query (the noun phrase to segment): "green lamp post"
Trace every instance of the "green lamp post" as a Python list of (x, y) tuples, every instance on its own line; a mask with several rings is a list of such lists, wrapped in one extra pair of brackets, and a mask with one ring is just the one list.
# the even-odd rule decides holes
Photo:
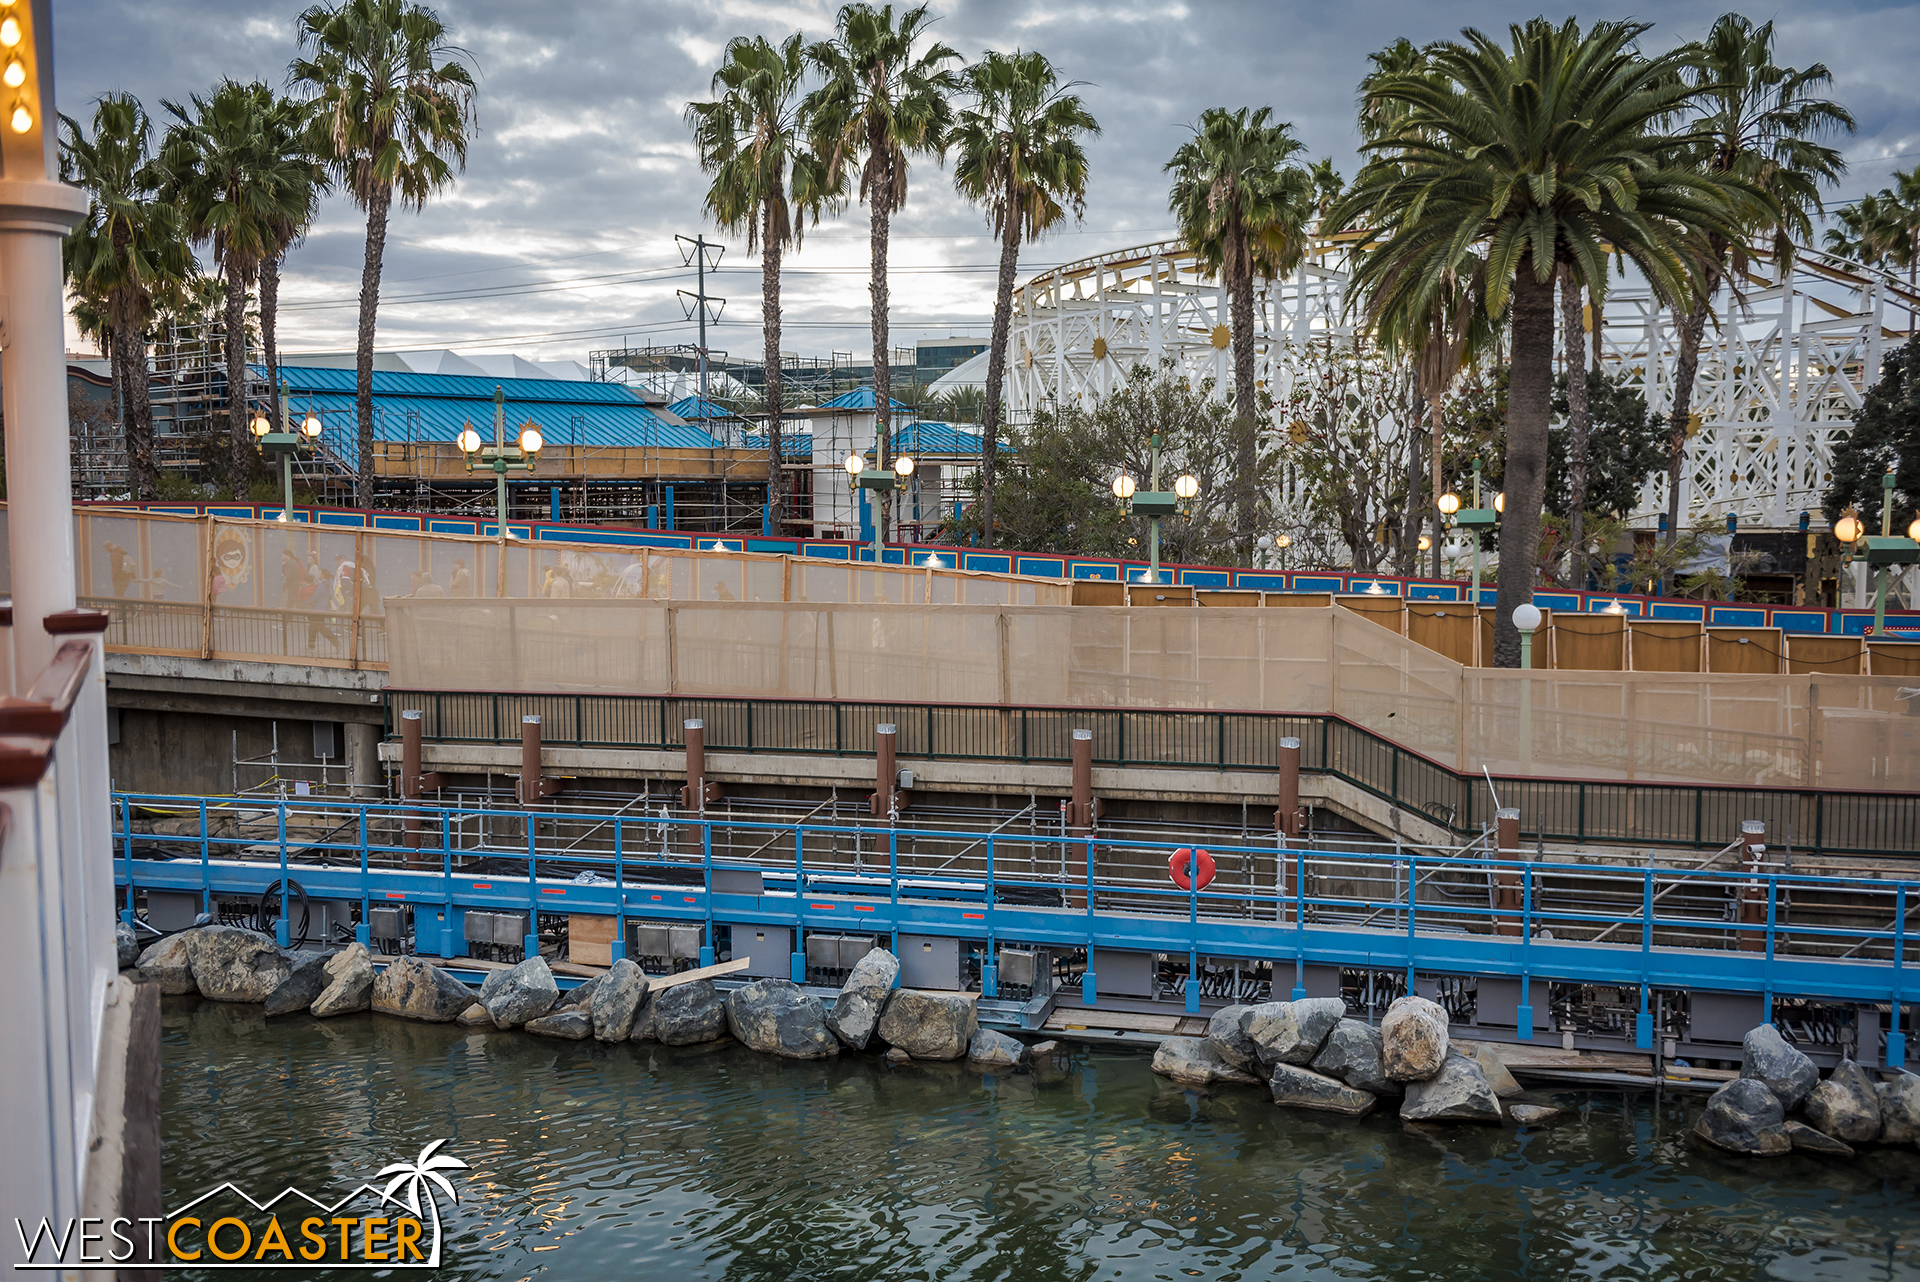
[(1200, 482), (1188, 472), (1176, 480), (1172, 491), (1160, 491), (1160, 456), (1162, 437), (1156, 432), (1150, 439), (1150, 490), (1142, 492), (1137, 490), (1137, 484), (1127, 472), (1118, 473), (1111, 485), (1112, 493), (1131, 514), (1149, 517), (1149, 547), (1150, 565), (1144, 583), (1160, 583), (1160, 524), (1163, 519), (1175, 515), (1198, 494)]
[(1894, 536), (1891, 532), (1895, 472), (1890, 468), (1882, 478), (1882, 530), (1880, 536), (1865, 538), (1865, 558), (1869, 567), (1877, 569), (1873, 635), (1878, 636), (1884, 632), (1884, 617), (1890, 577), (1894, 567), (1914, 564), (1920, 560), (1920, 518), (1909, 527), (1909, 537)]
[(249, 426), (262, 453), (279, 461), (283, 484), (283, 504), (279, 521), (290, 522), (293, 504), (292, 464), (296, 455), (316, 445), (322, 430), (321, 419), (311, 408), (297, 431), (293, 427), (291, 414), (287, 406), (287, 389), (283, 383), (277, 409), (281, 423), (278, 429), (264, 410), (257, 410)]
[(865, 456), (857, 452), (848, 454), (844, 464), (854, 491), (865, 490), (875, 494), (874, 505), (872, 556), (874, 564), (882, 564), (882, 542), (878, 495), (902, 488), (915, 469), (915, 461), (907, 454), (896, 455), (891, 470), (866, 468)]
[(1470, 601), (1478, 610), (1482, 563), (1481, 531), (1496, 526), (1504, 509), (1504, 493), (1497, 495), (1492, 508), (1483, 507), (1482, 480), (1483, 462), (1477, 456), (1473, 462), (1474, 507), (1460, 510), (1458, 497), (1450, 494), (1442, 496), (1439, 505), (1443, 512), (1453, 516), (1454, 523), (1469, 530), (1472, 536), (1472, 583)]
[(524, 471), (530, 474), (536, 470), (539, 452), (544, 444), (542, 434), (531, 418), (521, 427), (516, 444), (508, 445), (504, 438), (504, 392), (497, 384), (494, 395), (494, 441), (487, 446), (468, 421), (456, 441), (465, 459), (467, 471), (492, 470), (496, 477), (496, 509), (498, 526), (502, 537), (507, 533), (508, 506), (506, 477), (509, 471)]

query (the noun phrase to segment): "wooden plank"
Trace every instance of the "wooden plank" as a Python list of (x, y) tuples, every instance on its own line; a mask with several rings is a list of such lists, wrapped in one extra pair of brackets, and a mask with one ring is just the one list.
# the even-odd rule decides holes
[(1056, 1031), (1079, 1030), (1114, 1030), (1156, 1033), (1169, 1036), (1177, 1035), (1184, 1016), (1084, 1009), (1057, 1009), (1044, 1025), (1044, 1029)]
[(744, 971), (749, 966), (749, 958), (740, 958), (735, 960), (695, 969), (659, 978), (649, 977), (649, 994), (704, 979), (714, 979)]
[(1854, 636), (1788, 633), (1784, 635), (1788, 675), (1861, 675), (1864, 669), (1865, 645), (1863, 638)]
[(1707, 629), (1707, 670), (1711, 673), (1762, 675), (1778, 674), (1782, 667), (1782, 657), (1785, 652), (1781, 629), (1776, 628), (1712, 627)]
[(612, 966), (611, 945), (615, 937), (616, 918), (609, 915), (583, 914), (570, 914), (568, 957), (570, 963), (604, 968)]

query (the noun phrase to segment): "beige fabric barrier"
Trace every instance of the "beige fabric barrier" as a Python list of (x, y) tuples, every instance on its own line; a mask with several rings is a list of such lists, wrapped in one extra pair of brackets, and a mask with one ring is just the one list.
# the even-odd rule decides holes
[(387, 602), (394, 684), (402, 688), (809, 699), (896, 703), (1332, 713), (1456, 769), (1558, 778), (1885, 790), (1920, 789), (1920, 720), (1900, 678), (1488, 670), (1465, 667), (1344, 609), (1204, 609), (615, 600), (455, 601), (413, 599)]

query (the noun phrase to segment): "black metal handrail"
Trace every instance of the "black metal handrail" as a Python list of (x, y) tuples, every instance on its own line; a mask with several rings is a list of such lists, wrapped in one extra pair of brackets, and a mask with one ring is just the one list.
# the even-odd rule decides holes
[[(1104, 709), (651, 695), (413, 691), (385, 691), (387, 730), (391, 737), (399, 709), (421, 710), (423, 739), (452, 743), (518, 744), (521, 715), (541, 715), (543, 744), (562, 747), (682, 750), (685, 719), (701, 718), (708, 751), (871, 757), (876, 724), (896, 725), (896, 754), (904, 758), (1068, 765), (1072, 730), (1092, 730), (1095, 764), (1121, 768), (1277, 771), (1281, 738), (1300, 739), (1302, 771), (1334, 777), (1462, 837), (1476, 837), (1494, 821), (1495, 804), (1483, 775), (1455, 770), (1335, 715), (1197, 710)], [(1545, 840), (1720, 849), (1736, 837), (1742, 820), (1764, 820), (1773, 846), (1817, 854), (1906, 855), (1920, 853), (1920, 796), (1899, 793), (1494, 776), (1501, 804), (1520, 808), (1524, 830)]]

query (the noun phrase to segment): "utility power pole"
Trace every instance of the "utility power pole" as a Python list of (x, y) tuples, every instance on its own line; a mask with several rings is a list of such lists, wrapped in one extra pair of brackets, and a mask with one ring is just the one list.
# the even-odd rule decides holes
[[(681, 247), (684, 265), (696, 265), (697, 283), (696, 292), (678, 290), (688, 319), (698, 318), (699, 382), (699, 395), (703, 403), (709, 395), (708, 374), (708, 348), (706, 330), (709, 319), (717, 320), (726, 300), (706, 294), (704, 282), (705, 271), (710, 267), (717, 268), (725, 247), (704, 240), (702, 235), (691, 238), (676, 234), (675, 240)], [(719, 307), (709, 314), (709, 303), (718, 303)], [(708, 258), (708, 251), (712, 251), (711, 263)]]

